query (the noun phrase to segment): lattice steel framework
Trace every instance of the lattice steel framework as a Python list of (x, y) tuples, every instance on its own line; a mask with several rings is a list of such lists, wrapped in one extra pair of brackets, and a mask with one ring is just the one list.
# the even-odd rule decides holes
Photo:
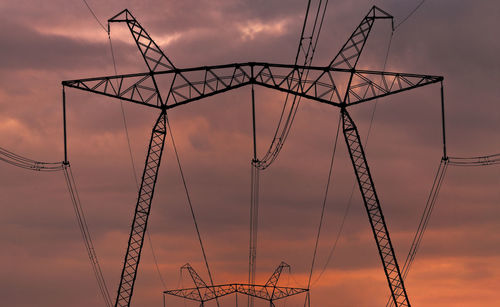
[(163, 110), (157, 120), (152, 131), (147, 158), (144, 169), (133, 221), (130, 234), (122, 272), (115, 306), (128, 306), (133, 293), (137, 270), (139, 263), (144, 240), (144, 236), (146, 229), (158, 173), (165, 141), (166, 131), (166, 114)]
[(397, 261), (379, 201), (368, 165), (366, 159), (357, 128), (348, 112), (344, 109), (342, 109), (343, 132), (348, 149), (362, 196), (365, 207), (377, 245), (380, 256), (382, 260), (385, 273), (389, 281), (389, 285), (393, 298), (397, 306), (410, 306)]
[[(119, 75), (63, 81), (63, 87), (70, 87), (128, 101), (161, 110), (161, 114), (154, 128), (148, 153), (120, 283), (115, 306), (129, 306), (139, 262), (165, 136), (165, 120), (167, 111), (185, 104), (234, 89), (253, 84), (258, 85), (341, 108), (343, 117), (344, 134), (358, 182), (390, 289), (393, 300), (397, 306), (410, 306), (388, 231), (376, 193), (356, 127), (347, 110), (351, 106), (401, 92), (443, 81), (443, 77), (427, 75), (355, 69), (375, 20), (380, 19), (393, 19), (390, 15), (374, 6), (367, 14), (329, 65), (323, 67), (251, 62), (177, 69), (173, 64), (129, 11), (124, 10), (109, 20), (108, 27), (111, 22), (126, 23), (148, 68), (148, 72), (133, 74)], [(205, 289), (207, 297), (230, 291), (256, 296), (266, 287), (238, 284), (197, 287)], [(199, 291), (197, 297), (202, 297)]]
[(200, 306), (204, 306), (206, 302), (235, 293), (242, 294), (264, 300), (269, 301), (270, 306), (274, 306), (275, 301), (291, 296), (306, 292), (309, 290), (302, 288), (282, 287), (277, 285), (283, 269), (291, 267), (282, 261), (270, 277), (267, 282), (263, 285), (236, 283), (208, 286), (192, 267), (188, 263), (180, 268), (189, 272), (195, 286), (194, 288), (176, 289), (164, 291), (164, 294), (178, 297), (194, 301), (200, 302)]

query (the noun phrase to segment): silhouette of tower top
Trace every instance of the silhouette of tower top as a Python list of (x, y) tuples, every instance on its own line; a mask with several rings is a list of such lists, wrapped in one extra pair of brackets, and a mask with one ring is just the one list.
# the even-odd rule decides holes
[(188, 271), (194, 283), (194, 287), (189, 288), (168, 290), (164, 291), (164, 295), (170, 295), (194, 301), (200, 302), (202, 307), (205, 303), (212, 300), (235, 293), (251, 296), (262, 300), (269, 301), (270, 305), (274, 306), (273, 302), (287, 297), (307, 292), (309, 289), (278, 286), (278, 281), (284, 268), (290, 269), (290, 265), (282, 261), (269, 278), (265, 284), (261, 285), (257, 284), (237, 283), (222, 284), (210, 286), (206, 284), (189, 263), (181, 267), (181, 271), (183, 270)]

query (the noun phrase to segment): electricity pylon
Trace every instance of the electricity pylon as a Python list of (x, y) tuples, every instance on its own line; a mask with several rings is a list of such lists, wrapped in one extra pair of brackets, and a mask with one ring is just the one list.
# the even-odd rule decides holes
[[(124, 10), (108, 21), (126, 23), (148, 68), (148, 72), (63, 81), (62, 85), (139, 104), (160, 110), (160, 115), (154, 126), (149, 147), (126, 253), (115, 306), (129, 306), (132, 296), (157, 176), (166, 135), (165, 122), (168, 111), (179, 106), (234, 89), (253, 84), (276, 90), (340, 108), (343, 120), (343, 131), (353, 166), (390, 290), (393, 302), (397, 306), (411, 306), (409, 301), (391, 240), (356, 126), (348, 112), (349, 107), (383, 97), (435, 83), (442, 82), (444, 77), (438, 76), (356, 69), (357, 63), (376, 19), (392, 19), (391, 15), (374, 6), (370, 10), (328, 66), (307, 66), (258, 62), (248, 62), (177, 69), (144, 29), (128, 10)], [(309, 74), (300, 74), (306, 69)]]
[(284, 298), (302, 293), (308, 292), (308, 289), (287, 287), (282, 287), (277, 285), (283, 269), (286, 268), (290, 269), (290, 266), (282, 261), (270, 277), (267, 282), (263, 285), (236, 283), (208, 286), (192, 267), (188, 263), (181, 267), (181, 270), (185, 270), (189, 272), (195, 286), (191, 288), (168, 290), (164, 291), (164, 295), (176, 296), (188, 300), (200, 302), (200, 306), (204, 306), (206, 302), (235, 293), (246, 295), (268, 301), (271, 307), (275, 306), (274, 302)]

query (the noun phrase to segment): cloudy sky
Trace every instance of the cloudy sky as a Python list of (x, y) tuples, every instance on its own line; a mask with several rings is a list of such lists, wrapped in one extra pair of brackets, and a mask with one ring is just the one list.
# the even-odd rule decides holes
[[(44, 0), (1, 1), (0, 96), (0, 146), (38, 161), (62, 161), (62, 132), (61, 80), (114, 74), (108, 37), (82, 1)], [(500, 4), (495, 1), (446, 1), (427, 1), (394, 32), (386, 69), (390, 71), (444, 75), (449, 156), (475, 156), (500, 152), (499, 49)], [(246, 87), (174, 109), (169, 116), (215, 283), (246, 282), (248, 262), (248, 236), (252, 142), (250, 88)], [(61, 172), (39, 173), (0, 163), (1, 180), (0, 250), (0, 296), (5, 306), (98, 306), (102, 305)], [(500, 167), (465, 168), (450, 166), (420, 251), (406, 281), (410, 301), (416, 306), (498, 306), (500, 281)], [(127, 7), (178, 67), (186, 67), (250, 61), (293, 63), (307, 2), (302, 0), (278, 1), (102, 1), (87, 0), (101, 23)], [(282, 259), (292, 266), (292, 275), (284, 274), (280, 285), (306, 287), (337, 124), (338, 108), (303, 100), (289, 138), (278, 160), (262, 174), (257, 267), (257, 281), (263, 283)], [(119, 101), (68, 88), (67, 101), (69, 158), (102, 268), (113, 298), (116, 292), (137, 192)], [(378, 101), (368, 145), (367, 156), (398, 258), (404, 261), (442, 154), (439, 84), (387, 97)], [(165, 286), (160, 281), (150, 246), (146, 242), (133, 300), (135, 306), (162, 306), (162, 290), (192, 285), (187, 275), (181, 278), (178, 268), (189, 261), (206, 280), (206, 274), (171, 143), (167, 139), (149, 225), (152, 243)], [(313, 306), (382, 306), (390, 294), (360, 196), (356, 187), (338, 246), (324, 274), (312, 287), (311, 298)], [(394, 16), (398, 25), (421, 1), (379, 0), (329, 1), (314, 65), (326, 66), (374, 3)], [(317, 279), (339, 230), (355, 180), (345, 144), (341, 138), (338, 148), (313, 280)], [(151, 128), (159, 112), (125, 102), (124, 107), (137, 174), (141, 174)], [(267, 89), (256, 88), (258, 151), (261, 156), (271, 140), (285, 96)], [(145, 72), (146, 68), (125, 25), (113, 24), (111, 34), (119, 73)], [(377, 20), (358, 67), (382, 70), (391, 32), (390, 22)], [(370, 102), (353, 108), (351, 113), (365, 140), (374, 104)], [(289, 300), (287, 306), (300, 306), (304, 296)], [(167, 298), (168, 306), (184, 306), (181, 300)]]

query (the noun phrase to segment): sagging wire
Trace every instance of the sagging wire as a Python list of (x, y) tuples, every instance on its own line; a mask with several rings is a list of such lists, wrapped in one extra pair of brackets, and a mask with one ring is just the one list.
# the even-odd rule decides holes
[[(255, 283), (257, 249), (259, 206), (259, 180), (260, 170), (258, 167), (257, 151), (256, 130), (256, 120), (255, 97), (254, 85), (252, 83), (251, 90), (252, 125), (253, 137), (253, 158), (250, 165), (251, 169), (250, 207), (249, 230), (249, 262), (248, 283), (251, 284)], [(254, 296), (248, 296), (247, 301), (249, 307), (254, 307)], [(252, 77), (253, 75), (253, 68), (252, 70)]]
[[(177, 149), (172, 130), (169, 120), (168, 116), (166, 116), (166, 121), (171, 140), (179, 170), (183, 184), (189, 207), (196, 231), (198, 239), (202, 253), (204, 261), (206, 267), (210, 282), (212, 287), (214, 286), (212, 275), (203, 243), (200, 232), (197, 220), (194, 211), (190, 195), (187, 185), (182, 167)], [(216, 298), (217, 307), (219, 305), (218, 297)]]
[(0, 147), (0, 160), (12, 165), (18, 167), (25, 169), (36, 171), (45, 171), (50, 172), (64, 170), (64, 162), (41, 162), (26, 158)]
[[(434, 209), (446, 172), (449, 163), (448, 159), (443, 158), (441, 160), (434, 179), (432, 187), (430, 192), (416, 232), (415, 233), (411, 246), (402, 269), (402, 278), (406, 279), (410, 268), (414, 261), (417, 252), (419, 248), (430, 219), (430, 217)], [(394, 306), (393, 298), (389, 296), (386, 306)]]
[(112, 307), (112, 302), (98, 259), (93, 243), (93, 242), (84, 213), (79, 195), (71, 168), (69, 163), (63, 165), (64, 174), (67, 187), (73, 206), (79, 227), (87, 252), (90, 261), (98, 284), (99, 290), (107, 307)]
[[(249, 254), (249, 273), (248, 280), (249, 284), (254, 284), (255, 280), (256, 269), (256, 265), (258, 230), (259, 202), (259, 178), (260, 172), (258, 168), (252, 162), (251, 167), (251, 188), (250, 223)], [(249, 301), (253, 301), (253, 298), (249, 297)]]
[(488, 155), (484, 156), (468, 157), (448, 157), (448, 164), (456, 166), (484, 166), (495, 165), (500, 164), (500, 153), (496, 154)]
[[(255, 100), (253, 85), (252, 86), (253, 135), (254, 141), (254, 157), (251, 164), (251, 203), (250, 207), (249, 272), (248, 280), (250, 284), (253, 284), (255, 279), (258, 227), (259, 181), (259, 172), (270, 166), (277, 158), (289, 134), (296, 115), (301, 98), (294, 95), (292, 99), (288, 114), (285, 119), (285, 113), (289, 103), (290, 93), (286, 94), (285, 100), (275, 132), (271, 144), (262, 159), (258, 159), (256, 147)], [(311, 0), (309, 0), (307, 6), (299, 44), (295, 59), (295, 66), (299, 61), (299, 55), (304, 54), (303, 66), (311, 65), (319, 39), (319, 35), (321, 31), (328, 1), (319, 0), (318, 6), (312, 28), (312, 32), (310, 37), (304, 37), (305, 33), (311, 6)], [(304, 78), (304, 68), (297, 72), (298, 83)], [(248, 297), (248, 305), (253, 306), (254, 302), (253, 297)], [(307, 50), (305, 50), (303, 42), (308, 39)], [(305, 74), (306, 80), (310, 70), (306, 69)]]
[[(291, 94), (287, 93), (278, 123), (277, 127), (274, 134), (273, 139), (265, 155), (256, 164), (259, 169), (263, 170), (270, 166), (275, 161), (281, 150), (290, 132), (294, 120), (297, 113), (301, 98), (294, 95), (286, 120), (283, 122), (288, 103)], [(306, 29), (309, 13), (311, 1), (309, 0), (307, 7), (298, 48), (295, 59), (295, 66), (299, 61), (299, 57), (302, 51), (304, 57), (303, 66), (310, 66), (314, 57), (323, 23), (326, 10), (328, 4), (328, 0), (324, 1), (324, 6), (322, 6), (323, 1), (319, 0), (318, 8), (315, 15), (315, 19), (313, 23), (312, 32), (310, 37), (305, 37), (304, 34)], [(297, 77), (299, 82), (302, 82), (305, 68), (297, 72), (299, 73)], [(303, 41), (307, 39), (309, 40), (307, 51), (303, 48)], [(310, 70), (306, 70), (305, 78), (306, 80)], [(319, 24), (318, 23), (319, 18), (321, 18)]]
[(86, 0), (82, 0), (94, 18), (97, 22), (103, 29), (106, 32), (108, 32), (104, 25), (102, 24), (90, 6), (87, 2)]
[(112, 304), (108, 289), (102, 272), (88, 227), (75, 181), (70, 166), (69, 162), (41, 162), (26, 158), (0, 147), (0, 160), (21, 168), (36, 171), (46, 171), (51, 172), (63, 170), (67, 187), (73, 206), (79, 227), (87, 252), (98, 286), (100, 292), (106, 306), (111, 307)]
[(398, 28), (412, 16), (424, 3), (427, 0), (422, 0), (405, 18), (394, 27), (394, 31)]
[[(339, 116), (336, 135), (333, 144), (333, 149), (329, 169), (327, 182), (325, 188), (325, 190), (320, 217), (316, 239), (315, 244), (312, 260), (311, 267), (309, 274), (307, 286), (306, 288), (310, 289), (311, 285), (311, 281), (315, 264), (318, 246), (325, 212), (328, 196), (330, 185), (331, 185), (334, 162), (338, 142), (338, 138), (340, 129), (341, 116), (339, 112)], [(310, 307), (310, 297), (309, 292), (306, 295), (306, 301)]]
[(87, 252), (98, 286), (100, 292), (106, 306), (111, 307), (112, 303), (106, 283), (101, 269), (98, 260), (90, 233), (88, 227), (76, 185), (69, 163), (70, 162), (41, 162), (26, 158), (0, 147), (0, 160), (4, 161), (12, 165), (25, 169), (37, 171), (47, 171), (51, 172), (63, 170), (67, 187), (73, 206), (79, 227)]

